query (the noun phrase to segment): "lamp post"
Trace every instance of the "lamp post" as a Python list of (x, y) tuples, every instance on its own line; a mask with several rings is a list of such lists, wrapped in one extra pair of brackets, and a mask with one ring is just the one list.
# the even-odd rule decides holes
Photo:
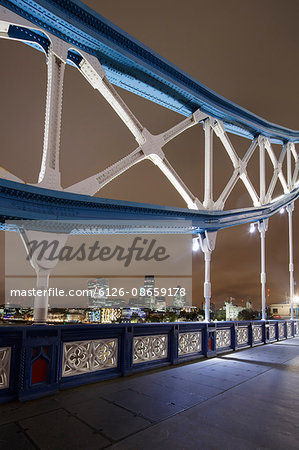
[(293, 235), (292, 218), (292, 214), (294, 210), (294, 203), (290, 203), (292, 204), (287, 205), (288, 218), (289, 238), (289, 265), (290, 287), (290, 302), (291, 316), (291, 320), (294, 320), (294, 274), (293, 253)]
[(258, 229), (260, 233), (261, 245), (261, 288), (262, 310), (262, 320), (266, 320), (266, 278), (265, 257), (265, 235), (268, 228), (268, 219), (266, 219), (258, 222)]

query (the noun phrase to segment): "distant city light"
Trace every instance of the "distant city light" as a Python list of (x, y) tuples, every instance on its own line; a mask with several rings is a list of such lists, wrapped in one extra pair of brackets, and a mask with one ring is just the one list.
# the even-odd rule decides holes
[(193, 238), (192, 250), (195, 252), (199, 250), (200, 248), (199, 239), (197, 238)]
[(254, 233), (255, 231), (255, 225), (256, 224), (252, 223), (250, 225), (249, 231), (250, 233)]

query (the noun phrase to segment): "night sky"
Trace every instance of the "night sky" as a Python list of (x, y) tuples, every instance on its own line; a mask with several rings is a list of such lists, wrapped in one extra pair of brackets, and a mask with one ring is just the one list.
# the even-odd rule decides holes
[[(294, 129), (299, 129), (299, 85), (298, 80), (299, 58), (299, 34), (298, 30), (299, 2), (295, 0), (215, 0), (211, 2), (200, 0), (184, 2), (160, 0), (148, 2), (133, 0), (108, 2), (87, 0), (86, 4), (164, 57), (216, 92), (270, 121)], [(1, 88), (1, 160), (0, 165), (29, 183), (37, 183), (42, 153), (46, 87), (46, 67), (44, 54), (18, 42), (0, 40), (1, 64), (0, 78)], [(110, 107), (73, 67), (67, 66), (65, 75), (60, 165), (64, 188), (105, 168), (136, 148), (136, 141)], [(260, 301), (260, 257), (259, 234), (249, 234), (247, 225), (220, 231), (212, 258), (212, 300), (221, 305), (227, 297), (235, 297), (238, 304), (249, 296), (257, 308)], [(156, 166), (145, 160), (103, 188), (97, 196), (148, 203), (185, 207), (184, 202)], [(202, 202), (203, 198), (203, 178), (204, 144), (202, 127), (197, 125), (164, 147), (165, 154), (189, 188)], [(289, 289), (287, 215), (277, 215), (270, 220), (266, 236), (267, 286), (270, 290), (270, 303), (284, 301)], [(140, 121), (151, 133), (158, 134), (182, 120), (182, 116), (118, 88), (118, 91)], [(215, 137), (214, 163), (215, 169), (214, 197), (220, 194), (232, 172), (232, 166), (226, 153)], [(193, 305), (201, 305), (203, 293), (204, 256), (199, 252), (193, 259)], [(226, 205), (226, 209), (252, 206), (247, 192), (240, 181)], [(294, 223), (294, 255), (296, 280), (299, 249), (297, 230), (299, 219), (299, 208), (295, 204)], [(259, 187), (257, 168), (258, 151), (247, 170), (257, 191)], [(251, 142), (231, 135), (231, 139), (240, 157), (247, 149)], [(273, 146), (277, 155), (280, 150), (279, 146)], [(268, 163), (267, 180), (271, 176)], [(4, 240), (1, 232), (2, 249)]]

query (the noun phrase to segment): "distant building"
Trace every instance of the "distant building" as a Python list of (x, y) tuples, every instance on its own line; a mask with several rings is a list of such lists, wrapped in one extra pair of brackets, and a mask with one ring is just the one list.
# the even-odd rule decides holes
[(179, 284), (177, 287), (177, 293), (174, 295), (173, 300), (173, 304), (174, 308), (180, 309), (185, 307), (186, 305), (187, 307), (186, 295), (181, 295), (180, 290), (181, 292), (181, 287)]
[(146, 313), (143, 309), (139, 308), (131, 307), (129, 308), (122, 308), (121, 310), (122, 316), (121, 314), (122, 321), (126, 322), (130, 322), (132, 315), (135, 316), (139, 316), (140, 318), (144, 318), (146, 317)]
[(99, 279), (90, 280), (88, 281), (89, 299), (89, 307), (94, 307), (98, 308), (101, 307), (105, 307), (107, 302), (109, 286), (109, 280), (104, 278), (97, 278)]
[(155, 309), (158, 311), (166, 311), (166, 300), (165, 296), (157, 296), (155, 299), (156, 303), (155, 305)]
[(101, 309), (99, 308), (91, 308), (86, 311), (86, 316), (85, 320), (88, 322), (95, 322), (99, 323), (101, 320)]
[(232, 303), (234, 299), (232, 297), (229, 299), (230, 300), (225, 302), (225, 306), (224, 306), (226, 314), (226, 321), (238, 320), (238, 314), (246, 308), (243, 306), (237, 306)]
[[(273, 304), (269, 305), (270, 314), (272, 315), (274, 319), (283, 319), (290, 318), (291, 312), (291, 310), (290, 303), (276, 303), (278, 304)], [(294, 303), (294, 318), (298, 318), (299, 316), (299, 305), (296, 303)]]
[(121, 318), (122, 314), (122, 312), (121, 308), (101, 308), (101, 323), (111, 323)]
[(146, 291), (150, 290), (152, 294), (148, 296), (153, 296), (154, 294), (155, 283), (155, 279), (154, 275), (146, 275), (144, 281), (144, 288)]
[(129, 299), (129, 303), (128, 304), (129, 308), (141, 308), (145, 307), (145, 298), (143, 297), (133, 297)]
[(141, 298), (142, 303), (141, 307), (152, 309), (155, 309), (155, 303), (156, 303), (154, 294), (155, 286), (155, 279), (154, 275), (146, 275), (144, 279), (144, 283), (143, 290), (144, 288), (143, 295), (140, 295), (140, 300)]

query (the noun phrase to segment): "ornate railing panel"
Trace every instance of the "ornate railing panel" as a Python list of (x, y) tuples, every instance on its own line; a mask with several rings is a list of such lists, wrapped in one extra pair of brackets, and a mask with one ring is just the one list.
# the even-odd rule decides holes
[(231, 330), (229, 329), (218, 329), (220, 330), (216, 330), (216, 349), (231, 347)]
[(269, 325), (269, 340), (272, 340), (276, 338), (276, 326), (274, 325)]
[(262, 330), (262, 326), (253, 326), (253, 342), (255, 343), (262, 342), (262, 334), (263, 336)]
[(163, 359), (167, 358), (168, 354), (168, 335), (153, 335), (151, 336), (142, 336), (134, 337), (133, 352), (133, 364)]
[(238, 327), (236, 331), (237, 331), (237, 345), (241, 345), (248, 344), (249, 340), (249, 331), (248, 327)]
[(70, 376), (117, 367), (118, 357), (118, 338), (112, 339), (105, 339), (64, 343), (63, 348), (62, 377)]
[(202, 351), (202, 333), (200, 332), (189, 332), (185, 333), (179, 333), (178, 342), (178, 355), (180, 356), (188, 354), (198, 353)]
[(11, 352), (11, 348), (9, 347), (2, 347), (4, 348), (0, 348), (0, 389), (4, 389), (9, 387), (10, 376), (10, 372)]
[(287, 336), (288, 338), (292, 336), (292, 325), (289, 321), (287, 324)]
[(285, 323), (278, 323), (278, 338), (281, 339), (285, 338)]

